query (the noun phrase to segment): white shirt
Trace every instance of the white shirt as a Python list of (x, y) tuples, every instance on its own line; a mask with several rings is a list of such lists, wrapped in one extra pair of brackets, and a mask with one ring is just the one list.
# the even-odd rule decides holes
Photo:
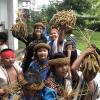
[[(1, 65), (0, 68), (0, 87), (8, 85), (7, 81), (7, 77), (8, 75), (6, 69), (5, 71), (5, 67), (4, 69)], [(17, 72), (20, 73), (22, 72), (22, 69), (16, 62), (13, 64)]]

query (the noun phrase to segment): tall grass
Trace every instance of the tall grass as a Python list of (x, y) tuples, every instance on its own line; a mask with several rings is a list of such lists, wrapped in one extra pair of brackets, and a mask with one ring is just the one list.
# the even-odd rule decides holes
[[(85, 33), (87, 32), (83, 31), (82, 32), (81, 34), (80, 30), (72, 32), (75, 34), (77, 41), (77, 48), (81, 50), (83, 50), (89, 45), (81, 38), (83, 37), (82, 33), (86, 34)], [(99, 49), (100, 47), (100, 32), (92, 32), (88, 33), (91, 35), (91, 40), (90, 38), (91, 43), (97, 44), (96, 45)]]

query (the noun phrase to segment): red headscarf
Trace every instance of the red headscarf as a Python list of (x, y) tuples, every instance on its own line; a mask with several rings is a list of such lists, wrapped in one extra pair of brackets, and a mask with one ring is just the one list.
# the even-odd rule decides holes
[(11, 49), (6, 49), (2, 51), (1, 52), (1, 59), (10, 58), (14, 58), (14, 51)]

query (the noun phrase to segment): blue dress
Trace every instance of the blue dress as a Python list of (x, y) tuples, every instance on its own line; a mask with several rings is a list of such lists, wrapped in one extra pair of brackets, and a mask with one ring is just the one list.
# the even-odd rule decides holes
[[(56, 92), (52, 89), (48, 87), (44, 87), (43, 89), (36, 92), (37, 100), (57, 100), (57, 96)], [(29, 96), (31, 97), (27, 96), (25, 96), (24, 95), (23, 100), (35, 100), (34, 97), (35, 96)]]
[[(48, 61), (47, 60), (43, 61), (40, 61), (36, 60), (32, 62), (31, 63), (29, 67), (29, 69), (33, 69), (35, 71), (39, 73), (40, 77), (41, 80), (45, 80), (46, 77), (49, 70), (48, 63)], [(42, 63), (43, 67), (40, 68), (40, 63)]]
[[(47, 60), (40, 62), (42, 61), (36, 60), (34, 61), (30, 64), (29, 68), (32, 72), (33, 73), (35, 73), (35, 75), (33, 74), (34, 78), (33, 76), (33, 82), (37, 83), (43, 81), (41, 80), (45, 80), (48, 72), (49, 70), (48, 64)], [(28, 94), (27, 92), (23, 97), (23, 100), (35, 100), (34, 97), (35, 99), (36, 96), (37, 100), (57, 100), (57, 96), (55, 90), (52, 89), (46, 86), (45, 86), (40, 90), (35, 91), (35, 97), (34, 96), (34, 92), (30, 97)], [(41, 67), (43, 68), (40, 68), (40, 64), (41, 62), (43, 66)], [(29, 76), (29, 78), (26, 78), (30, 81), (31, 80), (30, 77), (32, 76)]]

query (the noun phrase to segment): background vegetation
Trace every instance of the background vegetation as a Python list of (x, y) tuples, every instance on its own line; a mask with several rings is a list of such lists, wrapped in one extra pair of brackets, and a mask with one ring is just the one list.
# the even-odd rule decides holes
[[(80, 27), (80, 28), (84, 33), (84, 29), (89, 29), (94, 31), (91, 40), (93, 42), (100, 48), (100, 0), (64, 0), (63, 2), (59, 4), (60, 3), (55, 3), (51, 2), (51, 4), (47, 7), (43, 6), (41, 10), (42, 11), (36, 12), (30, 10), (28, 14), (29, 14), (29, 17), (26, 19), (28, 24), (32, 26), (35, 25), (33, 24), (39, 21), (42, 21), (46, 23), (47, 27), (49, 27), (49, 22), (53, 15), (54, 14), (59, 11), (64, 10), (68, 10), (72, 9), (74, 10), (76, 14), (77, 20), (76, 26)], [(82, 35), (81, 36), (80, 32), (74, 31), (74, 35), (75, 34), (77, 38), (78, 48), (82, 50), (86, 45), (86, 43), (81, 39)], [(20, 47), (23, 47), (23, 45), (20, 41), (19, 44), (20, 42)]]

